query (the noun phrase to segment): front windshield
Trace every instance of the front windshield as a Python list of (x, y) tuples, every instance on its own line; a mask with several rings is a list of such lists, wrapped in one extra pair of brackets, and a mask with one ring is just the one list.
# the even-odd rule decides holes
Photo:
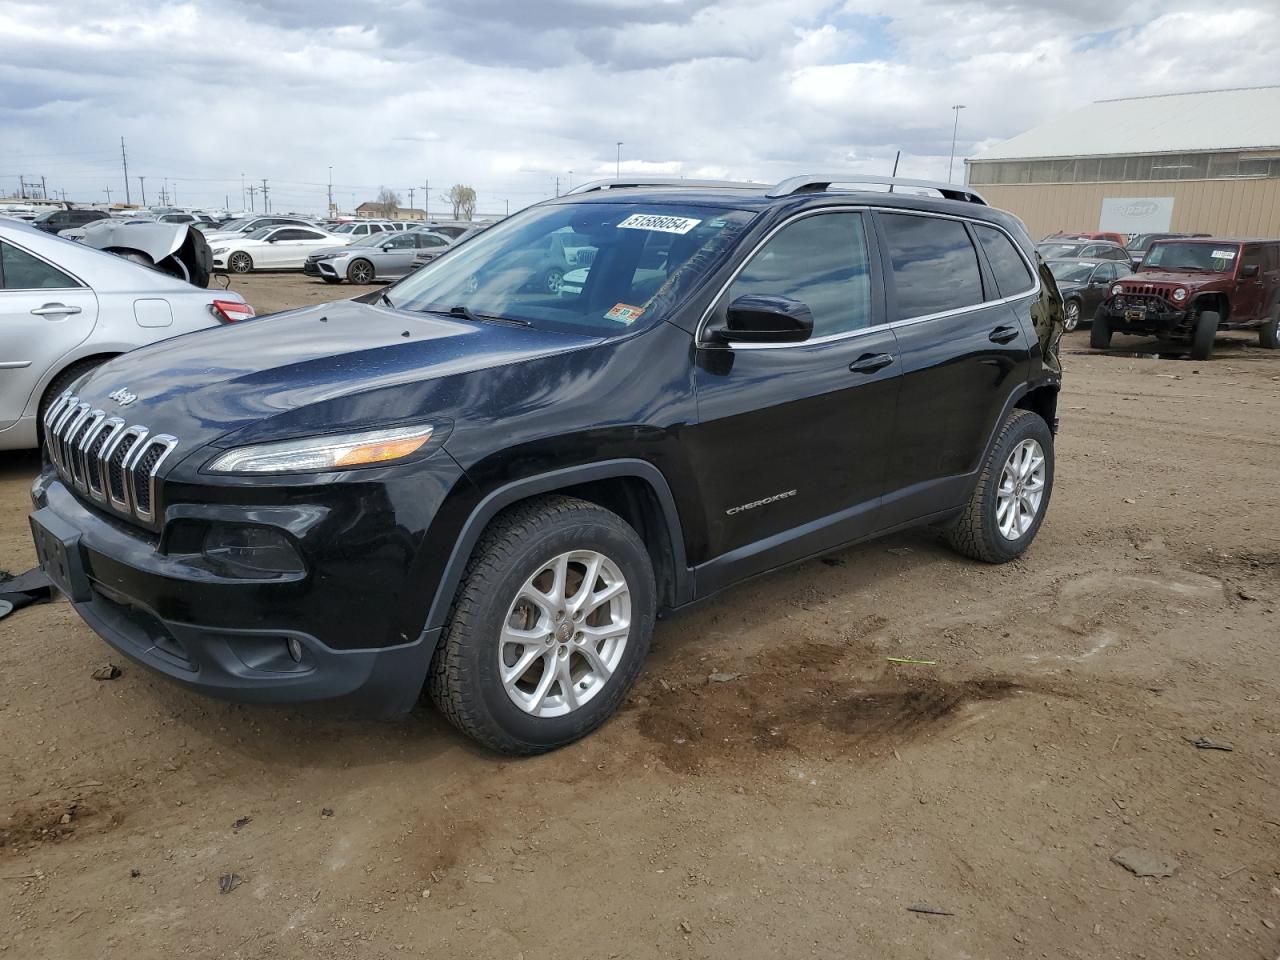
[(1131, 239), (1126, 246), (1126, 249), (1133, 252), (1145, 252), (1157, 237), (1153, 234), (1141, 234)]
[(1165, 271), (1177, 271), (1188, 270), (1200, 272), (1228, 273), (1234, 270), (1238, 249), (1235, 245), (1199, 242), (1158, 241), (1153, 243), (1141, 266), (1140, 271), (1159, 269)]
[(640, 319), (651, 320), (679, 301), (736, 242), (755, 215), (743, 210), (681, 204), (596, 202), (546, 205), (529, 209), (469, 240), (387, 290), (389, 302), (399, 309), (508, 319), (555, 331), (600, 336), (624, 334)]
[(358, 238), (349, 244), (347, 248), (356, 247), (374, 247), (390, 238), (384, 233), (379, 232)]
[(276, 228), (273, 226), (266, 226), (253, 230), (245, 235), (245, 239), (250, 239), (259, 240), (263, 239), (273, 232)]
[(239, 231), (250, 223), (255, 218), (238, 218), (221, 225), (219, 229), (225, 231)]
[(1074, 257), (1082, 245), (1077, 243), (1046, 243), (1038, 246), (1037, 249), (1043, 259), (1064, 258)]
[(1051, 272), (1059, 283), (1082, 282), (1087, 282), (1093, 271), (1095, 265), (1089, 262), (1067, 261), (1053, 261), (1048, 264)]

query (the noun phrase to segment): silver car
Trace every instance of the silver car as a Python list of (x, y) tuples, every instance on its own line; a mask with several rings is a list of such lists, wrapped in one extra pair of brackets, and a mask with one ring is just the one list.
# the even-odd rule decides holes
[(426, 230), (412, 230), (403, 232), (374, 234), (354, 241), (347, 246), (319, 250), (308, 257), (303, 267), (304, 274), (319, 277), (329, 283), (339, 283), (346, 280), (354, 284), (364, 284), (401, 278), (420, 265), (417, 261), (426, 262), (450, 248), (452, 242), (446, 237)]
[(254, 312), (238, 293), (201, 289), (150, 267), (4, 219), (0, 224), (0, 449), (32, 448), (38, 445), (38, 428), (48, 404), (84, 374), (118, 354), (183, 333), (252, 317)]

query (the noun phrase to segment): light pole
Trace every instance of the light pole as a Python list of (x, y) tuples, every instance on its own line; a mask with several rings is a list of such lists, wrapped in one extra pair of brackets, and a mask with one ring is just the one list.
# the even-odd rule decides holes
[(574, 170), (568, 170), (568, 187), (570, 193), (573, 189), (573, 178)]
[(330, 164), (328, 168), (329, 173), (328, 194), (328, 205), (327, 216), (332, 216), (334, 211), (333, 208), (333, 185), (332, 172), (333, 168)]
[(619, 141), (616, 144), (617, 152), (616, 157), (615, 178), (620, 178), (620, 153), (623, 142)]
[(959, 115), (960, 111), (965, 108), (965, 105), (953, 105), (952, 108), (954, 112), (955, 118), (953, 126), (953, 136), (948, 171), (948, 183), (952, 182), (952, 171), (954, 162)]

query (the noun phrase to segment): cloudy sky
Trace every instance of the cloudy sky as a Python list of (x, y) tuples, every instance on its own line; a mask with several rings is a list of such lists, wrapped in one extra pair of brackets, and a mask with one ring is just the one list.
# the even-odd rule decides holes
[(386, 184), (420, 207), (426, 181), (436, 210), (449, 183), (474, 185), (482, 214), (520, 208), (577, 182), (613, 174), (619, 140), (623, 173), (774, 180), (798, 172), (840, 170), (887, 173), (901, 149), (900, 175), (946, 179), (955, 104), (962, 104), (957, 152), (961, 158), (1094, 99), (1280, 82), (1280, 2), (1268, 0), (893, 0), (279, 0), (176, 3), (151, 0), (0, 0), (0, 195), (17, 189), (19, 175), (44, 176), (50, 188), (83, 203), (123, 197), (119, 137), (127, 143), (134, 201), (143, 175), (149, 202), (166, 180), (178, 203), (241, 207), (241, 179), (269, 182), (273, 210), (322, 212), (331, 168), (336, 202), (348, 209)]

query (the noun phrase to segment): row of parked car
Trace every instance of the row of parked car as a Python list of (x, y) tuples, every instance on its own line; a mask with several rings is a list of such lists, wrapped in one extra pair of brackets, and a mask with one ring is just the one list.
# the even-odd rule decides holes
[(1048, 237), (1036, 247), (1055, 278), (1064, 301), (1065, 328), (1068, 332), (1089, 323), (1091, 347), (1106, 350), (1116, 332), (1173, 340), (1189, 347), (1193, 359), (1209, 359), (1219, 330), (1256, 330), (1260, 346), (1275, 350), (1280, 344), (1280, 240), (1245, 240), (1216, 238), (1203, 234), (1147, 234), (1128, 239), (1128, 247), (1116, 241), (1117, 235), (1099, 233)]

